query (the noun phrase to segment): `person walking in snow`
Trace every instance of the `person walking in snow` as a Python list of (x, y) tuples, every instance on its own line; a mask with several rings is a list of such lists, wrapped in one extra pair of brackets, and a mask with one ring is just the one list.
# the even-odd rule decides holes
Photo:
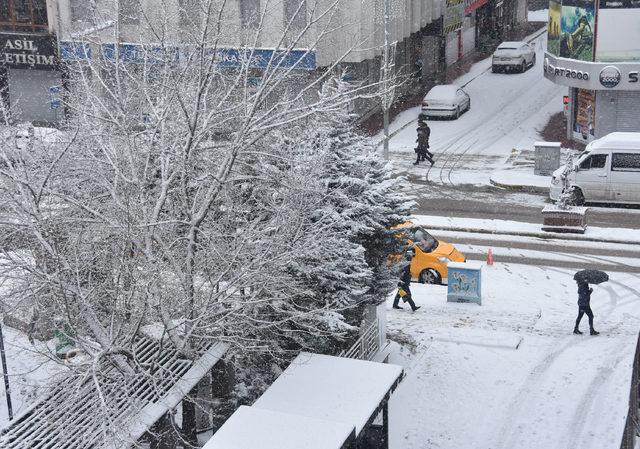
[(430, 129), (426, 121), (426, 115), (422, 113), (418, 115), (417, 144), (415, 151), (417, 154), (417, 159), (414, 165), (418, 165), (420, 161), (429, 161), (433, 165), (434, 163), (433, 158), (433, 154), (429, 150), (429, 145)]
[(573, 333), (576, 334), (583, 334), (579, 329), (579, 325), (582, 318), (585, 313), (589, 319), (590, 335), (598, 335), (599, 333), (593, 328), (593, 313), (590, 306), (590, 300), (593, 289), (589, 287), (588, 283), (583, 281), (578, 281), (578, 314)]
[(411, 289), (410, 291), (411, 275), (410, 270), (411, 260), (414, 254), (410, 251), (406, 253), (407, 264), (403, 268), (400, 280), (398, 284), (398, 291), (394, 299), (393, 306), (394, 309), (403, 309), (399, 305), (399, 301), (402, 297), (403, 302), (408, 302), (411, 307), (412, 311), (418, 310), (421, 306), (416, 306), (412, 298)]

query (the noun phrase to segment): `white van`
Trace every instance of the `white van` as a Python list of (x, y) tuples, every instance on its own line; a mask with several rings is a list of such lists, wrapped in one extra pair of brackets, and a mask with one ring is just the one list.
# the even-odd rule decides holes
[[(640, 133), (624, 132), (614, 132), (591, 142), (579, 156), (575, 162), (574, 169), (569, 175), (569, 185), (573, 195), (574, 203), (578, 205), (588, 202), (635, 204), (640, 204)], [(553, 173), (550, 190), (550, 199), (557, 201), (562, 191), (562, 181), (561, 176), (564, 166)]]

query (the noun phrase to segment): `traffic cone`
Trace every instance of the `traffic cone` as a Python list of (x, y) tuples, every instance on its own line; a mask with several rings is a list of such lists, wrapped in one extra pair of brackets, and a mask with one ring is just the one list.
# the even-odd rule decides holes
[(485, 263), (489, 266), (492, 266), (494, 262), (492, 249), (490, 248), (488, 251), (487, 258), (487, 262)]

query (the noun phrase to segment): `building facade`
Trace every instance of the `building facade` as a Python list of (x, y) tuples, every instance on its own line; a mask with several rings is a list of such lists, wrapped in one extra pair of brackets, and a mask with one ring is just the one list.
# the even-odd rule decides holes
[(569, 88), (569, 100), (567, 138), (585, 143), (615, 131), (640, 131), (640, 115), (638, 109), (640, 98), (640, 0), (562, 0), (561, 4), (552, 0), (549, 7), (548, 46), (544, 63), (544, 75), (553, 82)]
[(37, 123), (51, 123), (57, 120), (61, 79), (58, 62), (58, 45), (55, 30), (57, 26), (55, 2), (46, 0), (1, 0), (0, 5), (0, 93), (3, 104), (9, 112), (13, 122), (29, 121)]

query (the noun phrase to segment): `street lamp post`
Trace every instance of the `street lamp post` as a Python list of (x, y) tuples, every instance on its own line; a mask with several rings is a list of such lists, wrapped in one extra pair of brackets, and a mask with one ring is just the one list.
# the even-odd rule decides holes
[(11, 399), (8, 373), (4, 343), (2, 327), (1, 318), (0, 321), (0, 355), (2, 366), (6, 398), (8, 413), (9, 420), (13, 419), (13, 415)]

